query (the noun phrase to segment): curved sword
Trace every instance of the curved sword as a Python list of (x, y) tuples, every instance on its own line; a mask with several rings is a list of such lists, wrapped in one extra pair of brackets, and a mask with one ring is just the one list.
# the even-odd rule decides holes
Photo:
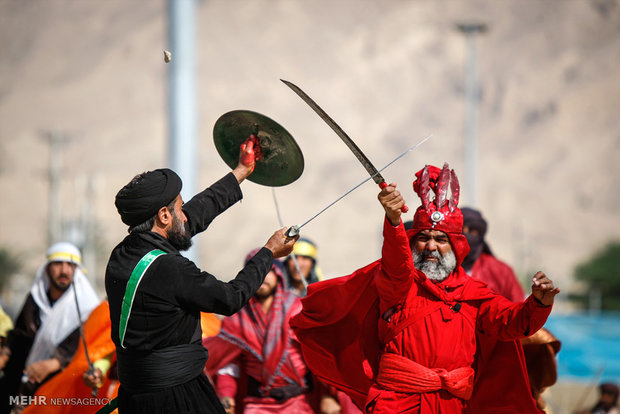
[[(78, 297), (74, 279), (72, 286), (78, 317), (80, 323), (79, 328), (79, 332), (82, 343), (84, 349), (85, 355), (89, 369), (87, 372), (87, 375), (93, 375), (95, 371), (94, 364), (90, 358), (85, 337), (83, 326), (84, 324), (79, 306)], [(98, 387), (95, 386), (91, 391), (91, 395), (96, 398), (98, 391)]]
[[(319, 115), (345, 143), (354, 154), (370, 175), (375, 182), (382, 189), (388, 186), (384, 179), (379, 172), (355, 143), (337, 123), (311, 98), (302, 90), (294, 84), (288, 81), (281, 79), (281, 81), (287, 85)], [(404, 213), (408, 212), (408, 207), (404, 204), (400, 210)]]

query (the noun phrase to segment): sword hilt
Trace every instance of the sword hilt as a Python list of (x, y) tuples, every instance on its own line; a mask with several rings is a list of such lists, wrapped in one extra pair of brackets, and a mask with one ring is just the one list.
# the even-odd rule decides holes
[[(384, 189), (389, 186), (388, 185), (385, 181), (381, 181), (383, 182), (379, 183), (379, 187), (382, 189)], [(409, 208), (404, 204), (401, 208), (402, 213), (407, 213), (409, 210)]]
[(295, 225), (292, 225), (285, 233), (285, 235), (290, 238), (292, 238), (298, 235), (299, 235), (299, 226)]

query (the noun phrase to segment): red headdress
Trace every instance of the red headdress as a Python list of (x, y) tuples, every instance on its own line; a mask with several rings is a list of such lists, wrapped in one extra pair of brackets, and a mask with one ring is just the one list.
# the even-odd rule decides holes
[[(413, 228), (407, 231), (409, 238), (423, 230), (438, 230), (447, 234), (457, 259), (459, 266), (469, 251), (469, 246), (466, 239), (462, 234), (463, 224), (463, 217), (458, 205), (460, 190), (459, 182), (454, 170), (449, 169), (448, 163), (445, 163), (442, 169), (427, 165), (421, 170), (416, 173), (416, 179), (413, 184), (413, 188), (420, 198), (422, 205), (416, 210), (413, 220)], [(435, 195), (434, 200), (430, 199), (431, 190)], [(448, 191), (451, 191), (451, 198), (448, 199)]]

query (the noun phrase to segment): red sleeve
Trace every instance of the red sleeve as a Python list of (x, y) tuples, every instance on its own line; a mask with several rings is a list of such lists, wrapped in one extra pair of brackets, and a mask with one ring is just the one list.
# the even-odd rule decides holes
[(216, 390), (218, 397), (221, 398), (226, 397), (235, 398), (237, 391), (237, 378), (231, 375), (225, 374), (220, 374), (215, 377)]
[(524, 302), (514, 303), (499, 295), (497, 295), (492, 298), (483, 302), (480, 307), (479, 312), (479, 326), (485, 332), (501, 340), (506, 340), (517, 339), (529, 336), (533, 334), (541, 328), (544, 324), (551, 311), (552, 306), (546, 306), (539, 304), (531, 294)]
[(414, 268), (411, 250), (407, 236), (402, 221), (398, 226), (394, 227), (386, 217), (384, 221), (383, 235), (384, 239), (382, 250), (381, 271), (376, 281), (377, 290), (381, 301), (381, 307), (380, 312), (383, 314), (386, 310), (404, 302), (410, 290), (413, 281), (412, 276)]
[(210, 376), (215, 376), (218, 370), (232, 362), (238, 358), (242, 352), (240, 348), (221, 338), (219, 334), (218, 336), (204, 338), (202, 341), (204, 346), (210, 354), (205, 365), (206, 370)]

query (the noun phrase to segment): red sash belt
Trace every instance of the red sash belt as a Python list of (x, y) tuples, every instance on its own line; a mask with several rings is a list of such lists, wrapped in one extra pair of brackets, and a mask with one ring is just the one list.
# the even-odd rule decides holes
[(437, 391), (442, 389), (447, 391), (459, 398), (467, 400), (471, 397), (473, 389), (474, 371), (471, 367), (463, 367), (450, 371), (439, 368), (430, 369), (402, 356), (391, 353), (386, 353), (382, 355), (376, 382), (382, 387), (396, 392), (411, 393), (424, 393)]

